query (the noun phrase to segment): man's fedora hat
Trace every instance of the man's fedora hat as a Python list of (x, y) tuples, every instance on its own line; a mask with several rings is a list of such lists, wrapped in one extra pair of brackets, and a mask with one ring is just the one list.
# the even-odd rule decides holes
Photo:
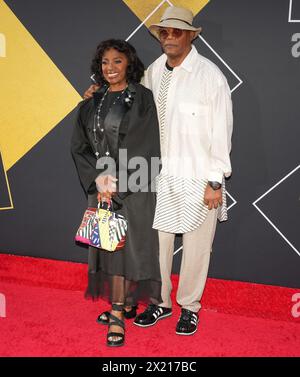
[(201, 32), (202, 28), (197, 28), (192, 25), (193, 19), (193, 13), (188, 9), (180, 7), (171, 6), (166, 9), (160, 20), (160, 23), (150, 25), (149, 29), (152, 34), (159, 40), (159, 36), (158, 34), (159, 28), (164, 27), (176, 28), (179, 29), (193, 31), (195, 32), (195, 38)]

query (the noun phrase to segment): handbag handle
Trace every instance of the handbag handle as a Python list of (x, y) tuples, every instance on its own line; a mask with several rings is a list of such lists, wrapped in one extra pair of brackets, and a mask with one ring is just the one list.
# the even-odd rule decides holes
[[(113, 202), (110, 197), (110, 199), (103, 201), (102, 200), (98, 201), (98, 206), (97, 204), (98, 209), (103, 209), (113, 211)], [(104, 208), (103, 205), (104, 204), (106, 203), (107, 204), (107, 208)]]

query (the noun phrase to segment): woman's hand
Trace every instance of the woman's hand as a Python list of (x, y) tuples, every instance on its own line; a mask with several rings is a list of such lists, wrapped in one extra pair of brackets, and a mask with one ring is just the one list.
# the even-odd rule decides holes
[(101, 175), (97, 177), (95, 181), (98, 192), (98, 200), (99, 202), (99, 197), (102, 198), (110, 199), (116, 192), (117, 187), (116, 183), (118, 179), (110, 175), (104, 176), (105, 175)]
[(87, 99), (92, 97), (94, 92), (100, 88), (100, 87), (101, 86), (97, 85), (94, 84), (90, 86), (85, 92), (83, 98), (86, 99)]
[(222, 189), (214, 190), (209, 186), (211, 185), (207, 185), (204, 196), (204, 201), (205, 205), (207, 205), (209, 210), (211, 210), (213, 208), (217, 209), (218, 207), (218, 205), (222, 205)]

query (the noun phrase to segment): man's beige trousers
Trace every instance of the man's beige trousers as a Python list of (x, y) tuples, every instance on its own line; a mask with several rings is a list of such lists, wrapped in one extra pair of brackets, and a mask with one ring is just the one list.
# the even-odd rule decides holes
[[(216, 228), (217, 218), (217, 210), (213, 209), (208, 212), (207, 219), (195, 230), (183, 234), (183, 246), (178, 288), (176, 298), (179, 305), (186, 309), (196, 312), (200, 310), (201, 306), (200, 302), (206, 282), (209, 265), (211, 250)], [(160, 265), (162, 280), (162, 302), (159, 306), (171, 308), (172, 304), (170, 296), (172, 288), (171, 277), (172, 265), (173, 259), (175, 234), (162, 232), (159, 232), (159, 240), (160, 248), (159, 252), (160, 260)]]

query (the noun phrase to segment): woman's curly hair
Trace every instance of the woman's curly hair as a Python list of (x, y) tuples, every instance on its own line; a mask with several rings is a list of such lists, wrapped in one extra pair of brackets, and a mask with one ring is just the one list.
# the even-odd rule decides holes
[(94, 76), (95, 81), (99, 84), (102, 85), (107, 83), (103, 75), (102, 70), (102, 59), (104, 52), (112, 48), (126, 55), (128, 61), (128, 65), (126, 75), (127, 82), (139, 83), (144, 74), (144, 65), (138, 57), (135, 49), (132, 45), (127, 42), (123, 40), (115, 39), (111, 39), (101, 42), (97, 47), (97, 49), (91, 65), (91, 71)]

